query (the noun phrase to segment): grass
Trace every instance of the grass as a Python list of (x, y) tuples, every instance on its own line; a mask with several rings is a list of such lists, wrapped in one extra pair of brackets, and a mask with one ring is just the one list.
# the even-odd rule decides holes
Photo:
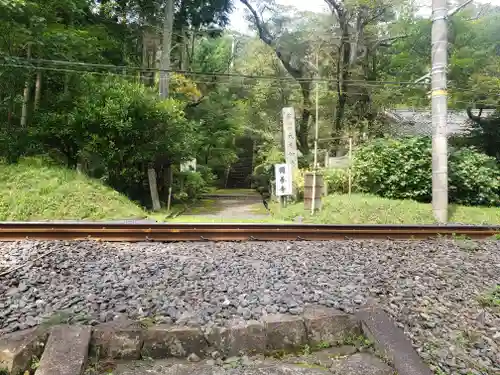
[[(353, 194), (352, 196), (342, 195), (332, 195), (323, 198), (321, 211), (312, 216), (309, 211), (305, 211), (303, 203), (292, 204), (282, 209), (276, 204), (272, 204), (272, 210), (276, 219), (292, 221), (297, 217), (302, 216), (305, 223), (344, 224), (431, 224), (435, 222), (433, 216), (431, 204), (426, 204), (408, 200), (394, 200), (363, 194)], [(500, 224), (500, 208), (478, 207), (470, 207), (451, 205), (449, 221), (458, 223), (481, 224)]]
[[(257, 203), (250, 208), (248, 218), (213, 216), (221, 209), (213, 199), (205, 199), (190, 208), (183, 214), (173, 218), (167, 218), (167, 212), (148, 213), (119, 193), (97, 181), (71, 170), (46, 164), (39, 159), (26, 159), (15, 165), (0, 164), (0, 221), (90, 220), (114, 220), (150, 218), (159, 221), (179, 223), (279, 223), (293, 222), (298, 217), (302, 217), (305, 223), (358, 224), (421, 224), (434, 222), (431, 205), (411, 201), (393, 200), (367, 195), (355, 194), (350, 197), (343, 195), (331, 195), (322, 199), (322, 210), (314, 216), (304, 209), (303, 203), (292, 204), (282, 209), (276, 203), (271, 205), (273, 215), (269, 215), (261, 203)], [(449, 222), (477, 224), (500, 224), (500, 208), (465, 207), (451, 205)], [(241, 194), (256, 193), (250, 189), (214, 189), (212, 193)], [(170, 212), (183, 211), (174, 206)]]
[(138, 219), (147, 217), (147, 213), (127, 198), (96, 180), (91, 179), (74, 171), (59, 167), (48, 165), (37, 159), (26, 159), (17, 164), (11, 165), (0, 164), (0, 221), (35, 221), (58, 220), (105, 220)]
[(500, 284), (497, 285), (497, 286), (487, 293), (479, 297), (479, 301), (483, 307), (500, 307)]

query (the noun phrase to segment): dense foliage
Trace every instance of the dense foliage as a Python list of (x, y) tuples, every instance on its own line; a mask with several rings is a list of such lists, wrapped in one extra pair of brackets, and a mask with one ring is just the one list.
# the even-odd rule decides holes
[[(160, 31), (165, 21), (164, 2), (155, 0), (118, 2), (79, 0), (54, 1), (48, 0), (0, 1), (0, 31), (4, 37), (0, 41), (0, 126), (1, 158), (14, 163), (22, 156), (44, 154), (70, 168), (79, 168), (92, 177), (96, 177), (132, 198), (150, 206), (147, 168), (155, 168), (161, 201), (167, 201), (168, 186), (174, 187), (174, 197), (195, 198), (211, 180), (210, 173), (200, 182), (181, 184), (171, 181), (172, 172), (182, 162), (198, 155), (206, 164), (213, 157), (202, 153), (209, 135), (213, 137), (218, 159), (230, 162), (236, 158), (230, 139), (241, 132), (242, 125), (230, 119), (220, 121), (237, 106), (232, 100), (225, 100), (224, 91), (213, 85), (197, 84), (192, 77), (181, 74), (169, 74), (169, 100), (159, 99), (157, 85), (159, 74), (157, 69), (166, 63), (164, 56), (160, 62), (156, 57), (162, 49)], [(218, 41), (220, 33), (208, 31), (215, 26), (225, 27), (232, 2), (215, 0), (198, 4), (189, 0), (181, 0), (175, 10), (172, 37), (173, 51), (170, 56), (169, 66), (182, 70), (192, 64), (212, 72), (215, 65), (226, 66), (230, 48), (224, 45), (215, 61), (201, 62), (214, 46), (214, 42), (206, 44), (205, 40)], [(213, 95), (219, 93), (222, 99), (214, 100)]]
[[(431, 142), (429, 138), (408, 138), (404, 139), (378, 139), (364, 146), (356, 152), (353, 166), (355, 177), (356, 189), (361, 192), (373, 193), (387, 198), (400, 199), (410, 199), (423, 202), (430, 202), (432, 197), (431, 148)], [(451, 149), (449, 167), (449, 201), (467, 205), (498, 205), (500, 201), (500, 169), (494, 158), (482, 154), (472, 149)]]
[(450, 154), (449, 163), (449, 178), (450, 184), (449, 189), (449, 193), (452, 200), (457, 203), (467, 205), (479, 205), (500, 206), (500, 170), (499, 165), (494, 158), (478, 152), (475, 149), (465, 148), (456, 150)]
[[(428, 80), (413, 83), (429, 73), (431, 23), (413, 0), (324, 0), (331, 12), (319, 13), (305, 12), (273, 1), (211, 0), (200, 3), (192, 0), (140, 0), (120, 1), (70, 0), (0, 0), (0, 157), (15, 163), (21, 156), (46, 154), (62, 165), (84, 171), (149, 206), (148, 168), (156, 171), (160, 200), (165, 203), (170, 186), (177, 200), (196, 199), (211, 184), (226, 185), (231, 171), (243, 153), (241, 139), (251, 139), (253, 147), (254, 186), (266, 196), (273, 177), (273, 164), (284, 161), (281, 110), (290, 106), (295, 108), (300, 167), (308, 171), (312, 165), (313, 125), (318, 123), (321, 151), (337, 157), (346, 153), (346, 137), (354, 137), (357, 146), (390, 133), (398, 136), (401, 123), (386, 115), (392, 108), (429, 111)], [(471, 204), (493, 204), (496, 186), (483, 187), (495, 174), (490, 159), (477, 152), (500, 159), (499, 82), (500, 56), (500, 13), (497, 6), (472, 4), (450, 18), (449, 59), (450, 108), (469, 115), (471, 128), (452, 140), (455, 147), (450, 159), (451, 195), (455, 201)], [(386, 196), (429, 201), (430, 163), (424, 139), (394, 140), (374, 141), (358, 152), (358, 167), (368, 174), (356, 176), (362, 189)], [(246, 9), (253, 36), (225, 31), (231, 10), (237, 2)], [(347, 191), (346, 171), (323, 171), (331, 192)], [(195, 157), (200, 173), (179, 173), (179, 164)], [(166, 78), (169, 100), (156, 98)], [(411, 127), (418, 133), (428, 125), (412, 122)], [(168, 4), (173, 5), (174, 14), (168, 13)], [(378, 164), (384, 169), (375, 173)]]

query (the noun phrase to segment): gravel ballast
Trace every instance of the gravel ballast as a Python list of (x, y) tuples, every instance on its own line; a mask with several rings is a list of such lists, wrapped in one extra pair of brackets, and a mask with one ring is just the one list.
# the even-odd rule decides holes
[(485, 306), (481, 297), (500, 284), (500, 241), (473, 242), (436, 240), (421, 242), (366, 241), (271, 243), (217, 243), (127, 244), (92, 242), (32, 242), (0, 243), (0, 334), (35, 326), (44, 322), (77, 321), (95, 324), (127, 316), (133, 319), (147, 318), (159, 323), (223, 325), (231, 318), (258, 319), (265, 314), (278, 313), (301, 314), (306, 304), (318, 304), (350, 312), (367, 303), (379, 302), (404, 330), (420, 354), (438, 374), (500, 374), (500, 308), (492, 304)]

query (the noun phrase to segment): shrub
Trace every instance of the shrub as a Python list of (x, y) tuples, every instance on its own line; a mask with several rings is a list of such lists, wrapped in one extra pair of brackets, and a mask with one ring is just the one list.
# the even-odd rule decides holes
[(450, 179), (449, 193), (455, 203), (467, 205), (500, 205), (500, 169), (495, 158), (478, 152), (471, 148), (464, 148), (455, 151), (450, 155), (449, 162), (449, 181)]
[[(388, 139), (378, 139), (362, 147), (355, 153), (354, 164), (354, 175), (357, 191), (366, 192), (393, 199), (411, 199), (424, 202), (430, 202), (432, 198), (432, 167), (431, 142), (430, 138), (420, 138)], [(500, 189), (499, 184), (500, 173), (499, 168), (494, 159), (469, 148), (461, 149), (450, 148), (449, 165), (449, 200), (460, 204), (471, 205), (498, 205)]]
[(406, 138), (404, 139), (377, 139), (357, 150), (355, 154), (353, 169), (358, 190), (362, 192), (368, 192), (392, 199), (410, 199), (427, 202), (431, 200), (432, 192), (431, 143), (429, 138)]
[(336, 168), (334, 169), (328, 169), (323, 172), (324, 183), (326, 184), (327, 188), (328, 194), (337, 193), (348, 193), (349, 187), (348, 188), (349, 180), (348, 169)]
[(208, 192), (211, 181), (204, 180), (202, 173), (193, 171), (187, 172), (180, 172), (175, 175), (174, 178), (173, 188), (174, 192), (174, 199), (184, 202), (192, 201), (200, 198), (204, 194)]
[(293, 186), (295, 190), (297, 197), (298, 200), (302, 200), (304, 198), (305, 182), (305, 176), (306, 170), (298, 169), (300, 170), (295, 170), (293, 173)]
[(208, 186), (209, 186), (213, 185), (216, 180), (216, 177), (211, 168), (205, 165), (197, 165), (196, 168), (196, 172), (198, 172), (201, 176), (207, 185)]
[(252, 181), (252, 188), (256, 189), (263, 197), (269, 197), (271, 193), (270, 190), (270, 185), (274, 178), (274, 172), (275, 164), (283, 163), (284, 158), (284, 154), (280, 149), (275, 147), (271, 147), (270, 149), (262, 153), (261, 158), (261, 164), (257, 165), (254, 169), (253, 173), (251, 177)]
[(84, 158), (91, 164), (86, 170), (94, 177), (99, 178), (119, 191), (125, 193), (134, 199), (141, 199), (149, 196), (147, 181), (147, 169), (149, 165), (160, 166), (171, 163), (177, 163), (184, 159), (192, 157), (198, 140), (195, 125), (185, 118), (183, 104), (173, 99), (160, 100), (154, 91), (142, 85), (127, 81), (119, 77), (101, 77), (85, 76), (79, 81), (78, 90), (70, 100), (63, 95), (59, 98), (55, 98), (53, 106), (42, 110), (37, 115), (37, 120), (30, 133), (34, 143), (43, 145), (45, 153), (56, 149), (66, 157), (67, 165), (73, 168)]
[[(327, 187), (328, 194), (337, 193), (348, 193), (348, 171), (345, 169), (331, 169), (319, 171), (323, 176), (324, 183)], [(304, 196), (305, 174), (309, 172), (308, 170), (301, 169), (295, 171), (293, 175), (293, 183), (297, 196), (297, 200), (302, 200)]]

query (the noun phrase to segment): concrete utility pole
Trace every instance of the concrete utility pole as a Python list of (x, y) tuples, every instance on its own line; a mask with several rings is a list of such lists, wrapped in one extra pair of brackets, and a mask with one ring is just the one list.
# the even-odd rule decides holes
[(448, 15), (447, 0), (432, 0), (432, 68), (431, 72), (432, 80), (432, 123), (433, 127), (432, 146), (432, 203), (434, 215), (436, 219), (439, 223), (446, 223), (448, 219), (448, 167), (447, 144), (447, 48), (448, 41), (447, 28), (447, 19)]
[(432, 114), (433, 136), (432, 159), (432, 191), (433, 211), (437, 221), (443, 223), (447, 222), (448, 215), (447, 150), (447, 78), (446, 74), (447, 60), (447, 19), (455, 14), (470, 4), (474, 0), (467, 0), (463, 3), (449, 11), (447, 9), (447, 0), (432, 0), (432, 68), (431, 72), (417, 79), (414, 83), (419, 83), (427, 80), (432, 77)]

